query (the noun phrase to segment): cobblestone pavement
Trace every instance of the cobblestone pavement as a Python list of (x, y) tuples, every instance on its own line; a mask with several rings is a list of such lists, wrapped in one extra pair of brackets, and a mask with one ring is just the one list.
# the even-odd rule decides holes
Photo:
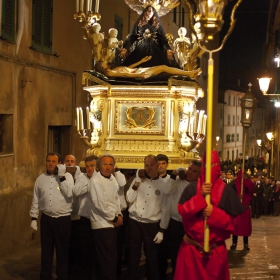
[[(239, 240), (236, 251), (229, 251), (228, 255), (229, 257), (230, 272), (232, 280), (251, 279), (261, 280), (272, 279), (280, 279), (280, 217), (271, 216), (267, 217), (262, 216), (260, 219), (252, 219), (253, 228), (253, 232), (249, 240), (250, 251), (243, 251), (243, 241), (240, 237)], [(0, 280), (39, 280), (40, 262), (40, 248), (30, 248), (29, 250), (4, 258), (0, 258)], [(144, 257), (140, 264), (141, 268), (142, 280), (145, 279)], [(229, 248), (231, 244), (231, 240), (226, 240), (227, 246)], [(171, 275), (169, 272), (168, 280), (171, 280)], [(125, 267), (123, 273), (125, 276)]]

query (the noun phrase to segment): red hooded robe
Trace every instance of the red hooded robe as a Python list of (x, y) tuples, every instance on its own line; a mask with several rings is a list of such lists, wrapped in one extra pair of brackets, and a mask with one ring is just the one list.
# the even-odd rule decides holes
[[(252, 232), (252, 227), (250, 205), (250, 200), (251, 202), (254, 187), (254, 183), (250, 180), (248, 178), (244, 178), (246, 179), (243, 179), (243, 195), (242, 204), (245, 210), (242, 214), (238, 215), (234, 220), (234, 228), (233, 235), (242, 236), (250, 236)], [(236, 179), (235, 185), (238, 196), (240, 196), (241, 192), (242, 171), (240, 170)]]
[[(206, 221), (210, 229), (210, 241), (209, 243), (211, 250), (209, 254), (201, 252), (198, 248), (191, 244), (187, 243), (183, 240), (178, 254), (174, 280), (230, 280), (228, 262), (227, 249), (224, 241), (229, 238), (233, 230), (233, 215), (238, 215), (244, 210), (235, 191), (232, 187), (228, 187), (220, 178), (220, 167), (218, 159), (218, 155), (215, 150), (212, 155), (211, 182), (212, 182), (211, 199), (211, 203), (213, 206), (213, 210), (210, 216)], [(201, 189), (202, 185), (205, 181), (205, 170), (202, 166), (202, 174), (198, 180), (197, 185), (190, 183), (183, 193), (178, 206), (178, 210), (181, 215), (186, 235), (191, 239), (197, 242), (203, 246), (204, 240), (204, 218), (203, 211), (207, 204), (204, 197), (201, 193)]]

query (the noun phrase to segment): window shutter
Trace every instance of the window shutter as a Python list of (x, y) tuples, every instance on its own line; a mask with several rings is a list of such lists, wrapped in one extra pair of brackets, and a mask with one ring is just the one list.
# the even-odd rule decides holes
[(51, 53), (52, 51), (52, 24), (53, 16), (52, 18), (53, 10), (53, 1), (51, 0), (33, 0), (33, 18), (32, 16), (33, 24), (32, 45), (36, 50), (41, 51), (47, 53)]
[(5, 40), (6, 39), (11, 42), (14, 42), (15, 26), (14, 17), (15, 19), (15, 0), (1, 0), (3, 1), (2, 12), (2, 36)]

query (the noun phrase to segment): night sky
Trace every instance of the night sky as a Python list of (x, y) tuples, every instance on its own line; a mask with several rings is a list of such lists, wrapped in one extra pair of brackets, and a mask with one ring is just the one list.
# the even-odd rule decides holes
[[(236, 20), (235, 28), (226, 43), (224, 47), (219, 53), (220, 57), (219, 86), (221, 88), (227, 88), (230, 86), (237, 86), (238, 80), (240, 78), (241, 87), (246, 89), (249, 82), (253, 83), (253, 90), (255, 93), (259, 89), (257, 78), (262, 76), (265, 70), (265, 66), (262, 65), (263, 53), (266, 39), (267, 21), (268, 23), (269, 0), (243, 0), (239, 7), (237, 8), (235, 16)], [(233, 4), (236, 0), (230, 2), (226, 7), (224, 15), (225, 23), (220, 33), (220, 39), (223, 39), (225, 33), (228, 29), (228, 23)]]

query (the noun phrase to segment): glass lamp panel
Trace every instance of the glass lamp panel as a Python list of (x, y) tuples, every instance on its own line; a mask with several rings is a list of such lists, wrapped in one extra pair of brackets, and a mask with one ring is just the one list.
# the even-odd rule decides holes
[(264, 78), (260, 78), (259, 81), (260, 90), (264, 93), (266, 93), (268, 90), (271, 78), (266, 78), (266, 77)]

